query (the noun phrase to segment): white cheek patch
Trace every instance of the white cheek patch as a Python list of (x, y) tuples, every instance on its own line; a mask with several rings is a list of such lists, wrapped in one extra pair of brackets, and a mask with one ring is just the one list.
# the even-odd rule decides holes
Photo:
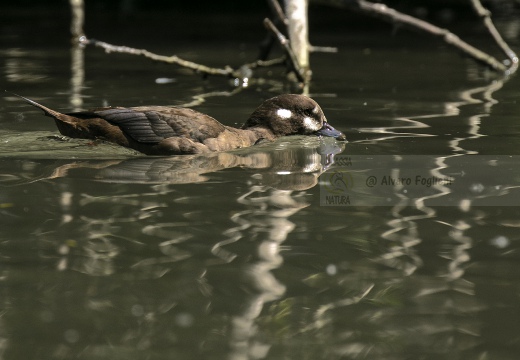
[(281, 118), (286, 119), (291, 118), (292, 114), (292, 112), (290, 110), (286, 109), (278, 109), (276, 112), (277, 115)]
[(306, 117), (303, 119), (304, 123), (304, 127), (309, 130), (313, 131), (317, 131), (321, 129), (321, 124), (315, 120), (309, 117)]

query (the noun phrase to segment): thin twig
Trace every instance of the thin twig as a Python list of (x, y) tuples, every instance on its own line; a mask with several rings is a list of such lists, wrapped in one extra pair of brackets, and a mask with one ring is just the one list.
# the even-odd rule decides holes
[(278, 41), (284, 50), (287, 56), (290, 65), (297, 78), (301, 83), (305, 83), (305, 78), (295, 55), (290, 46), (290, 42), (276, 27), (270, 19), (266, 18), (264, 20), (264, 24), (268, 30), (270, 30), (276, 37)]
[(406, 25), (411, 26), (415, 29), (419, 29), (427, 32), (435, 36), (441, 37), (447, 44), (452, 46), (471, 56), (477, 61), (486, 65), (497, 71), (505, 72), (507, 69), (504, 65), (492, 56), (470, 45), (448, 30), (436, 26), (427, 22), (399, 12), (382, 4), (376, 4), (363, 0), (356, 1), (359, 5), (360, 9), (367, 11), (377, 16), (381, 16), (388, 20)]
[(309, 49), (311, 53), (312, 52), (331, 53), (336, 53), (338, 52), (338, 48), (336, 47), (320, 46), (316, 46), (310, 45)]
[(219, 96), (226, 97), (232, 96), (240, 92), (245, 88), (241, 87), (237, 87), (234, 90), (230, 91), (217, 91), (196, 95), (192, 96), (192, 101), (185, 103), (179, 105), (179, 106), (184, 107), (192, 107), (197, 106), (205, 102), (206, 97), (207, 98)]
[(273, 13), (277, 18), (280, 22), (286, 26), (288, 26), (289, 21), (284, 12), (282, 8), (277, 0), (268, 0), (268, 3)]
[[(268, 3), (274, 16), (273, 22), (275, 26), (282, 25), (285, 27), (285, 33), (287, 33), (287, 28), (289, 21), (284, 13), (282, 8), (277, 0), (268, 0)], [(268, 32), (266, 38), (260, 43), (258, 59), (262, 60), (266, 60), (276, 40), (276, 36), (272, 32)]]
[(142, 56), (151, 60), (171, 64), (175, 64), (195, 71), (199, 73), (210, 75), (216, 75), (229, 77), (242, 78), (247, 77), (248, 69), (253, 69), (261, 67), (268, 67), (283, 64), (287, 58), (284, 56), (270, 60), (259, 60), (245, 64), (236, 69), (226, 65), (224, 68), (215, 68), (182, 59), (175, 55), (169, 56), (159, 55), (144, 49), (139, 49), (123, 46), (114, 45), (101, 41), (93, 39), (89, 39), (83, 38), (82, 44), (94, 45), (94, 46), (102, 48), (108, 53), (114, 52)]
[(125, 46), (118, 46), (109, 44), (105, 42), (92, 39), (88, 39), (85, 43), (103, 48), (108, 53), (114, 52), (142, 56), (155, 61), (178, 65), (202, 73), (211, 75), (232, 76), (234, 69), (228, 66), (224, 68), (213, 68), (182, 59), (175, 55), (167, 56), (155, 54), (144, 49), (137, 49)]
[(254, 62), (243, 65), (251, 69), (254, 69), (258, 67), (268, 67), (278, 65), (285, 63), (286, 59), (286, 56), (283, 56), (269, 60), (258, 60)]
[(327, 0), (322, 2), (358, 11), (368, 15), (380, 18), (385, 21), (402, 25), (407, 26), (412, 29), (420, 30), (432, 35), (440, 37), (449, 45), (461, 51), (480, 63), (488, 66), (496, 71), (505, 72), (508, 70), (506, 66), (492, 56), (482, 51), (467, 43), (448, 30), (436, 26), (432, 24), (409, 15), (397, 11), (381, 3), (374, 3), (364, 0)]
[(480, 1), (481, 0), (471, 0), (472, 5), (475, 11), (482, 19), (484, 24), (495, 41), (500, 48), (506, 55), (511, 61), (511, 65), (509, 69), (510, 74), (516, 72), (518, 65), (519, 60), (517, 55), (508, 45), (504, 40), (498, 31), (491, 19), (491, 13), (488, 9), (484, 8)]

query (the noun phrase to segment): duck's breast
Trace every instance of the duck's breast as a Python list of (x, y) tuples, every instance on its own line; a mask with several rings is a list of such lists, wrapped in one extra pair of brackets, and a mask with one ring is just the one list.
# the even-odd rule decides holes
[(224, 151), (247, 147), (254, 145), (258, 139), (253, 132), (245, 130), (237, 129), (229, 127), (225, 127), (225, 130), (221, 132), (215, 137), (208, 138), (201, 143), (207, 146), (210, 151)]

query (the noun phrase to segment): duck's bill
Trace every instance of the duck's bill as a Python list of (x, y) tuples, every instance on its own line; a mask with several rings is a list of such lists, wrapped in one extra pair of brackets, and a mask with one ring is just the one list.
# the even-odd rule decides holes
[(327, 122), (325, 122), (322, 128), (315, 133), (317, 135), (331, 137), (337, 138), (335, 139), (340, 140), (342, 141), (347, 139), (346, 138), (345, 134), (340, 131), (337, 130), (333, 127)]

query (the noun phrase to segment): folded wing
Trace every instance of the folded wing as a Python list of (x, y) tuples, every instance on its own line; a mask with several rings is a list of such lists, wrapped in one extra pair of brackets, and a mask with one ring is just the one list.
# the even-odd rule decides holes
[(166, 138), (177, 137), (187, 138), (197, 142), (202, 142), (209, 138), (216, 137), (225, 130), (224, 126), (211, 117), (193, 110), (184, 108), (164, 107), (137, 107), (133, 108), (113, 107), (108, 108), (102, 108), (84, 112), (73, 113), (68, 115), (84, 119), (96, 117), (101, 118), (118, 127), (128, 136), (140, 143), (158, 143)]

